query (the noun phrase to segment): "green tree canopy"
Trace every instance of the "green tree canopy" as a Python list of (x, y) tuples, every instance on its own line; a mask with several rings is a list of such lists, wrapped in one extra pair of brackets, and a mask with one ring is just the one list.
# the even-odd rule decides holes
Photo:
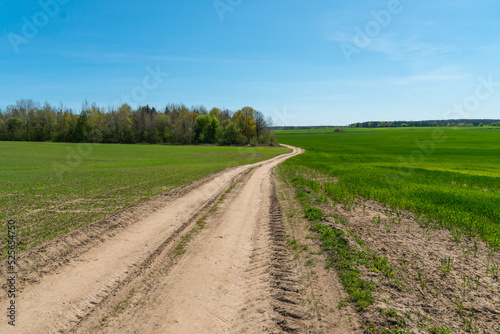
[(206, 114), (204, 115), (200, 115), (196, 118), (195, 129), (195, 141), (198, 143), (213, 143), (217, 142), (219, 131), (219, 123), (218, 118), (210, 114)]

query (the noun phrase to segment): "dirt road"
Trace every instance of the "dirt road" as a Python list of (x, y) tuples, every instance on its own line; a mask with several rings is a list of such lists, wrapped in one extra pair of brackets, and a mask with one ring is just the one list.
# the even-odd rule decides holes
[[(90, 333), (217, 333), (290, 331), (297, 328), (300, 316), (294, 313), (297, 298), (296, 281), (290, 273), (281, 257), (285, 240), (280, 222), (280, 210), (275, 194), (272, 173), (274, 167), (286, 159), (301, 153), (301, 149), (293, 148), (293, 152), (256, 164), (232, 168), (176, 195), (156, 200), (154, 213), (145, 213), (132, 222), (123, 220), (122, 228), (114, 230), (91, 247), (75, 247), (60, 264), (52, 269), (37, 269), (36, 283), (26, 283), (17, 299), (18, 313), (15, 329), (17, 333), (59, 333), (63, 332)], [(8, 333), (13, 329), (3, 320), (0, 324), (0, 333)], [(189, 239), (193, 239), (186, 249), (182, 250)], [(210, 228), (201, 228), (206, 223)], [(176, 257), (171, 254), (182, 254)]]

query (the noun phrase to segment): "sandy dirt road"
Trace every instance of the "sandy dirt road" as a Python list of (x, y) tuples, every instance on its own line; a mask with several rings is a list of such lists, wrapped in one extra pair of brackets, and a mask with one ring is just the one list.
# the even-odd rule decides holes
[[(167, 199), (152, 213), (118, 231), (101, 243), (77, 256), (72, 258), (52, 272), (44, 272), (36, 284), (25, 284), (16, 301), (18, 309), (15, 333), (63, 333), (67, 332), (88, 333), (97, 332), (122, 333), (200, 333), (267, 332), (292, 329), (288, 324), (299, 318), (288, 308), (281, 305), (295, 305), (293, 279), (287, 279), (286, 269), (279, 264), (284, 240), (278, 224), (273, 223), (277, 216), (273, 188), (272, 171), (279, 163), (302, 152), (297, 147), (291, 152), (257, 164), (232, 168), (173, 199)], [(146, 303), (125, 310), (124, 304), (119, 304), (110, 310), (106, 305), (112, 305), (114, 298), (119, 298), (130, 285), (154, 274), (148, 268), (155, 268), (155, 262), (161, 263), (162, 254), (194, 221), (202, 211), (213, 204), (237, 179), (241, 179), (221, 205), (219, 211), (207, 218), (214, 226), (202, 232), (179, 262), (165, 275), (159, 275), (153, 286), (142, 290)], [(0, 333), (14, 332), (5, 320), (0, 325)], [(103, 319), (112, 319), (102, 326)]]
[[(104, 327), (87, 325), (86, 331), (109, 333), (267, 333), (293, 328), (297, 329), (300, 324), (294, 323), (299, 316), (293, 314), (293, 304), (298, 302), (299, 296), (289, 287), (295, 283), (280, 262), (280, 252), (284, 250), (284, 234), (279, 232), (281, 222), (280, 217), (273, 212), (279, 208), (273, 187), (272, 172), (275, 166), (289, 156), (285, 156), (260, 165), (243, 178), (225, 198), (215, 214), (208, 216), (208, 226), (190, 246), (184, 257), (164, 276), (157, 278), (154, 291), (141, 298), (134, 300), (134, 304), (140, 304), (142, 307), (131, 307)], [(153, 269), (148, 275), (154, 274), (158, 269)], [(140, 282), (134, 290), (141, 290)], [(277, 284), (286, 285), (282, 290)]]

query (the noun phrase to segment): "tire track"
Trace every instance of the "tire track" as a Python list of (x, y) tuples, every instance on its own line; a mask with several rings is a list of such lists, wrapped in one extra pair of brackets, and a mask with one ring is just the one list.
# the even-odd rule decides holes
[(272, 178), (271, 183), (272, 190), (271, 194), (269, 216), (270, 214), (270, 235), (272, 251), (271, 272), (272, 279), (271, 284), (272, 292), (272, 296), (274, 300), (273, 309), (276, 314), (275, 319), (277, 325), (282, 332), (291, 333), (303, 333), (304, 327), (301, 321), (303, 318), (302, 312), (299, 306), (301, 302), (300, 291), (300, 282), (295, 272), (291, 269), (290, 260), (290, 256), (286, 247), (286, 234), (285, 227), (281, 205), (277, 197), (275, 181)]
[(244, 293), (247, 297), (240, 308), (240, 321), (236, 323), (231, 332), (238, 333), (301, 333), (305, 326), (300, 322), (304, 319), (299, 305), (301, 301), (300, 294), (300, 283), (294, 272), (289, 268), (290, 255), (286, 247), (286, 234), (281, 206), (277, 196), (274, 182), (272, 178), (269, 187), (269, 199), (265, 224), (255, 231), (255, 246), (250, 257), (250, 266), (246, 271), (248, 276), (246, 283), (248, 290)]

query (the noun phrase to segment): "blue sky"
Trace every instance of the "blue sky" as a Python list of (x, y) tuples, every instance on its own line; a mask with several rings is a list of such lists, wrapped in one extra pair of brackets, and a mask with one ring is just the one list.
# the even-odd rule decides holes
[[(119, 1), (34, 0), (12, 1), (0, 0), (0, 105), (2, 109), (23, 97), (57, 105), (61, 102), (79, 112), (84, 99), (106, 107), (127, 102), (162, 108), (168, 103), (225, 107), (234, 110), (249, 105), (274, 118), (277, 125), (343, 125), (359, 121), (382, 120), (410, 120), (456, 118), (500, 118), (500, 2), (492, 0), (475, 1), (469, 0), (441, 1), (415, 0), (299, 1), (295, 0), (253, 1), (246, 0), (140, 1), (123, 0)], [(159, 72), (155, 78), (150, 72)]]

